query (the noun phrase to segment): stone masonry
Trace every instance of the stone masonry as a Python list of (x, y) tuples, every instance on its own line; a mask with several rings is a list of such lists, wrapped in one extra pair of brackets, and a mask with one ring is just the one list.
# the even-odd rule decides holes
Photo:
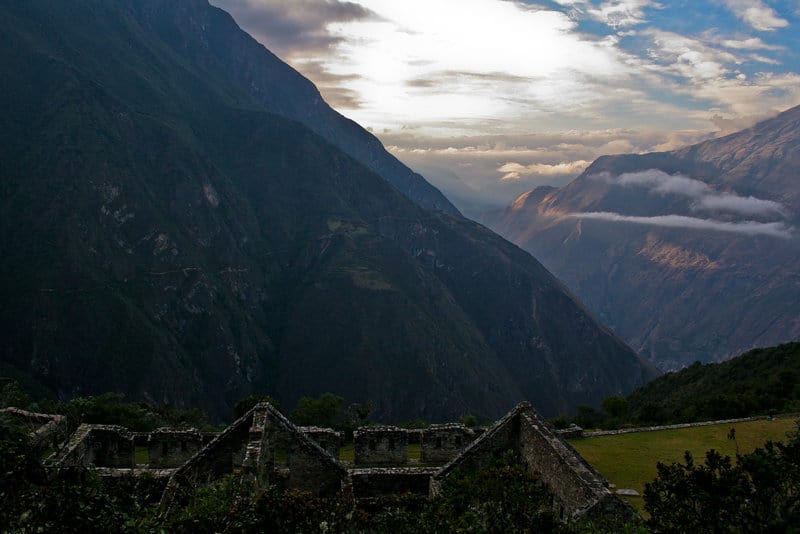
[(474, 432), (462, 424), (435, 424), (422, 431), (421, 444), (421, 460), (425, 463), (442, 463), (450, 461), (454, 458), (470, 443), (476, 438)]
[(73, 466), (87, 467), (134, 468), (134, 435), (122, 426), (83, 424), (77, 430), (70, 439), (65, 450), (56, 461), (56, 465), (64, 467)]
[(203, 447), (203, 436), (197, 429), (178, 430), (163, 428), (154, 431), (148, 434), (146, 445), (148, 450), (150, 468), (170, 468), (179, 467), (185, 463)]
[(355, 465), (405, 465), (408, 461), (408, 435), (406, 430), (392, 426), (377, 426), (373, 427), (362, 427), (354, 432)]
[(335, 458), (339, 458), (340, 449), (343, 441), (341, 433), (329, 428), (311, 427), (298, 427), (298, 430), (315, 442), (323, 449)]
[[(354, 433), (356, 467), (348, 470), (336, 458), (333, 444), (338, 434), (328, 429), (298, 428), (268, 403), (260, 403), (207, 443), (207, 437), (194, 430), (183, 431), (160, 429), (149, 434), (133, 434), (123, 427), (102, 425), (81, 425), (61, 451), (48, 464), (54, 468), (79, 466), (95, 469), (98, 475), (130, 485), (143, 475), (155, 492), (164, 487), (160, 500), (162, 506), (169, 507), (189, 496), (196, 487), (232, 474), (248, 477), (259, 485), (306, 490), (323, 497), (341, 494), (367, 502), (387, 495), (408, 493), (422, 497), (438, 493), (445, 479), (460, 471), (479, 468), (511, 451), (516, 452), (528, 471), (542, 481), (552, 493), (557, 512), (564, 520), (582, 517), (622, 523), (634, 517), (636, 513), (612, 492), (606, 480), (598, 473), (526, 403), (522, 403), (478, 436), (462, 425), (434, 425), (421, 433), (423, 461), (433, 463), (451, 458), (443, 467), (405, 467), (408, 461), (408, 431), (388, 426), (361, 428)], [(135, 447), (147, 444), (151, 463), (134, 468)]]

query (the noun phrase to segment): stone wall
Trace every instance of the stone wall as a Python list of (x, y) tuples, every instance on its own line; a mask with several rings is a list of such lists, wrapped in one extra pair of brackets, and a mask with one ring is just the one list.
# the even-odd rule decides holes
[(521, 415), (519, 452), (529, 471), (540, 477), (552, 492), (563, 516), (574, 517), (594, 506), (600, 499), (610, 494), (606, 481), (577, 457), (572, 448), (567, 446), (561, 439), (552, 432), (546, 422), (533, 413), (525, 413)]
[(557, 513), (564, 519), (582, 517), (603, 518), (621, 524), (635, 517), (635, 511), (610, 492), (607, 481), (588, 464), (573, 448), (556, 434), (545, 421), (536, 414), (528, 403), (522, 403), (467, 447), (463, 452), (440, 470), (431, 480), (431, 492), (439, 492), (443, 481), (457, 471), (464, 469), (478, 469), (487, 464), (490, 459), (498, 457), (508, 450), (516, 451), (529, 472), (539, 478), (553, 494)]
[(430, 480), (439, 469), (427, 467), (429, 468), (381, 468), (351, 469), (350, 474), (352, 480), (353, 496), (357, 499), (368, 499), (394, 495), (410, 494), (420, 496), (428, 496), (430, 492)]
[(203, 437), (199, 431), (195, 429), (184, 430), (166, 429), (158, 429), (148, 434), (146, 443), (149, 457), (149, 467), (154, 468), (169, 468), (178, 467), (184, 464), (203, 447)]
[(462, 424), (435, 424), (422, 431), (421, 438), (421, 460), (426, 463), (442, 463), (450, 461), (454, 458), (475, 439), (475, 433)]
[(403, 429), (391, 426), (378, 426), (374, 427), (362, 427), (354, 432), (355, 465), (405, 465), (408, 461), (408, 433)]
[(69, 466), (123, 468), (134, 468), (134, 451), (135, 451), (133, 434), (123, 427), (108, 425), (98, 425), (82, 424), (71, 437), (64, 451), (55, 461), (58, 466)]
[(342, 437), (341, 433), (329, 428), (311, 427), (298, 427), (298, 430), (317, 444), (335, 458), (339, 458), (340, 448), (342, 444)]
[(232, 472), (239, 471), (245, 476), (250, 476), (259, 484), (307, 490), (319, 495), (332, 495), (349, 486), (348, 472), (339, 462), (317, 444), (304, 435), (301, 431), (268, 403), (262, 403), (257, 405), (209, 443), (173, 474), (162, 498), (162, 505), (168, 506), (187, 495), (193, 488)]
[(11, 407), (0, 410), (0, 413), (9, 417), (13, 420), (27, 429), (29, 433), (29, 444), (35, 451), (44, 451), (50, 448), (55, 448), (62, 439), (66, 438), (67, 428), (67, 424), (66, 417), (59, 415), (35, 413), (16, 408)]
[(582, 432), (581, 437), (591, 437), (611, 435), (616, 435), (632, 433), (650, 432), (664, 430), (682, 429), (736, 423), (768, 419), (768, 416), (753, 417), (700, 422), (669, 425), (629, 428), (613, 430)]

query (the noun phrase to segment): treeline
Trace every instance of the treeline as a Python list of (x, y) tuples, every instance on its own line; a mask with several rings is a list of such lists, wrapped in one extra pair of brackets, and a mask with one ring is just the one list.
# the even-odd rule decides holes
[(565, 427), (573, 423), (585, 428), (618, 428), (624, 426), (636, 426), (670, 424), (800, 412), (800, 343), (789, 343), (775, 347), (753, 350), (723, 363), (702, 364), (698, 362), (680, 371), (666, 374), (654, 380), (626, 397), (614, 396), (603, 401), (602, 409), (579, 405), (577, 414), (569, 417), (560, 417), (553, 420), (554, 426)]

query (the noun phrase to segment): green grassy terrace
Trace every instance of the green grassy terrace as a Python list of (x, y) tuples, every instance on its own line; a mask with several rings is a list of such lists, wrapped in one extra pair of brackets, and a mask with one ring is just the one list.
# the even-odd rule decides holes
[[(713, 449), (733, 457), (737, 451), (743, 454), (751, 452), (768, 440), (784, 441), (787, 433), (796, 429), (796, 418), (786, 417), (771, 421), (763, 420), (672, 430), (667, 430), (575, 439), (569, 441), (600, 473), (619, 488), (632, 488), (643, 494), (645, 484), (656, 477), (656, 462), (670, 463), (683, 460), (685, 451), (690, 451), (698, 463), (702, 463), (706, 450)], [(643, 509), (644, 502), (642, 496), (625, 498), (639, 510)], [(735, 429), (735, 441), (728, 438), (731, 428)]]

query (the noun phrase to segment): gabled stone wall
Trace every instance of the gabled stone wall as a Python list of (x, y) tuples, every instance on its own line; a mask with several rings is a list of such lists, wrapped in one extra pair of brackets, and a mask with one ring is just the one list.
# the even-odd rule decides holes
[(298, 430), (317, 444), (335, 458), (339, 458), (340, 450), (343, 441), (341, 433), (329, 428), (311, 427), (307, 426), (305, 427), (298, 427)]
[(403, 429), (392, 426), (376, 426), (374, 427), (362, 427), (354, 432), (354, 442), (355, 456), (354, 460), (356, 465), (392, 465), (399, 466), (408, 463), (408, 433)]
[(11, 407), (0, 410), (0, 413), (11, 418), (18, 423), (26, 427), (29, 433), (29, 443), (32, 448), (37, 451), (44, 451), (51, 447), (54, 448), (62, 440), (66, 437), (67, 429), (67, 424), (66, 417), (59, 415), (35, 413), (16, 408)]
[(124, 427), (108, 425), (98, 425), (82, 424), (71, 437), (64, 452), (56, 459), (56, 466), (68, 466), (122, 468), (134, 468), (134, 435)]

